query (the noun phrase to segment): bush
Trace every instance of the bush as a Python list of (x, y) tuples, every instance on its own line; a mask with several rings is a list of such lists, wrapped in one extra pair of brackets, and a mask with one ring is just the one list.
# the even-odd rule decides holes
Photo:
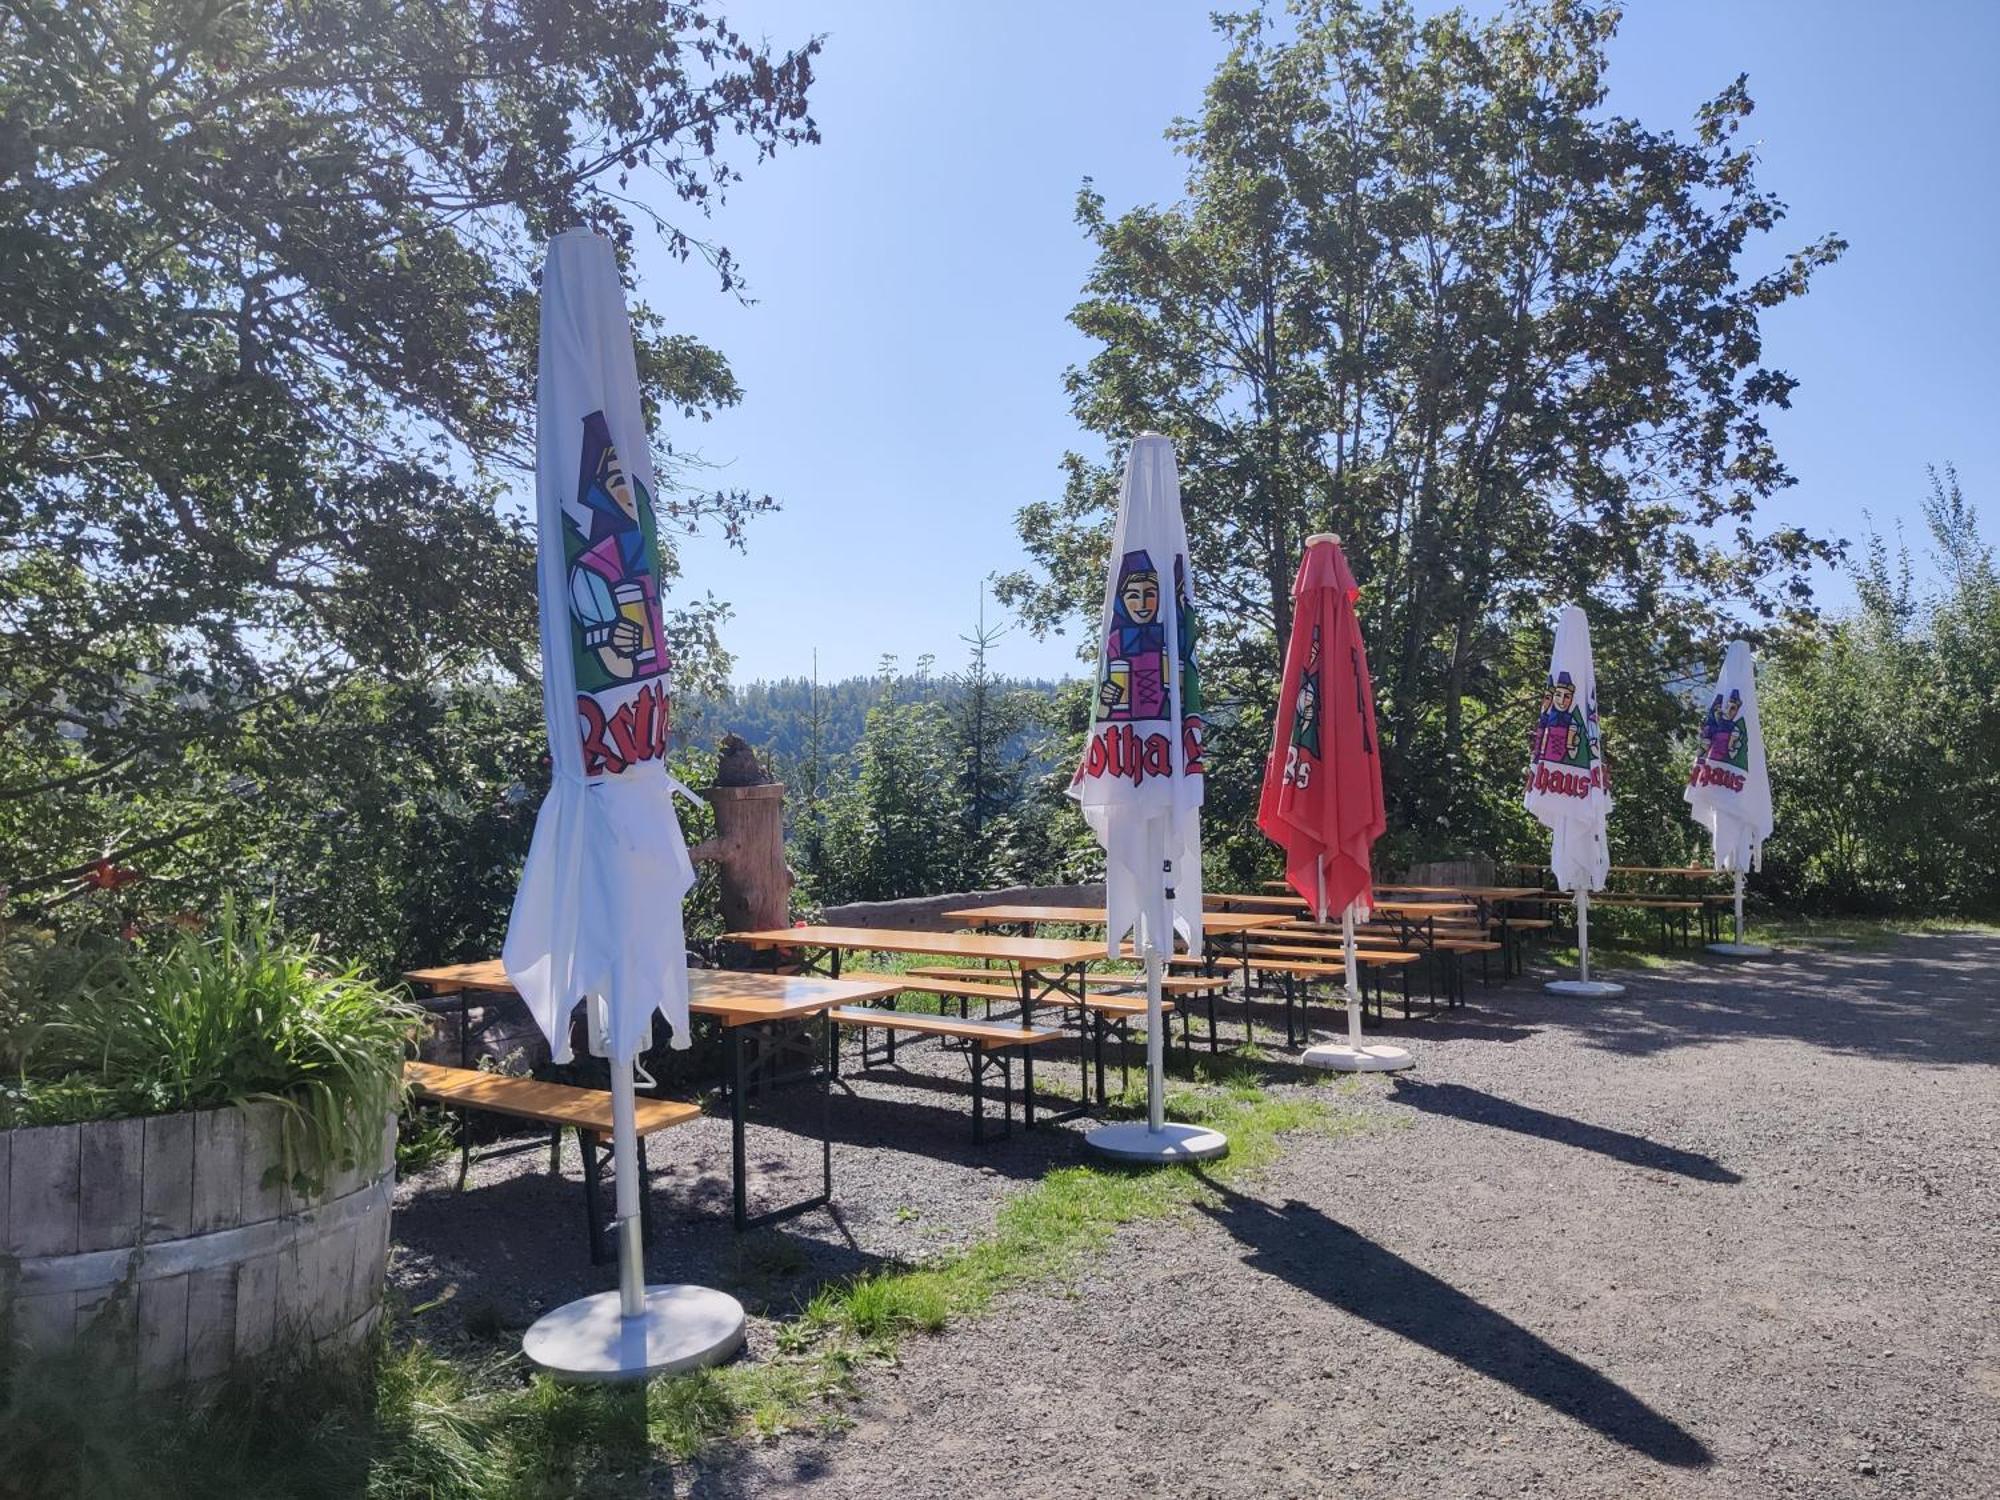
[(273, 1100), (282, 1107), (283, 1174), (303, 1191), (316, 1191), (329, 1170), (350, 1168), (377, 1148), (382, 1120), (398, 1098), (406, 1042), (424, 1014), (351, 968), (329, 972), (311, 947), (281, 938), (268, 913), (244, 913), (230, 900), (212, 933), (181, 928), (138, 945), (89, 934), (56, 938), (20, 932), (9, 933), (0, 948), (0, 1127), (141, 1116)]

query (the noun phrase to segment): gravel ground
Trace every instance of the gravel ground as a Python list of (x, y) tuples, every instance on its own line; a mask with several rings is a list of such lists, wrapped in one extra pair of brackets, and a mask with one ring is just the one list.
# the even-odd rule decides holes
[[(1418, 1055), (1415, 1074), (1367, 1081), (1358, 1102), (1382, 1128), (1336, 1140), (1297, 1137), (1274, 1170), (1180, 1220), (1131, 1228), (1079, 1283), (1013, 1294), (980, 1321), (906, 1344), (900, 1366), (870, 1374), (851, 1431), (731, 1450), (676, 1478), (674, 1492), (707, 1497), (803, 1491), (816, 1496), (1958, 1496), (2000, 1495), (2000, 1242), (1992, 1168), (2000, 1138), (1998, 937), (1933, 936), (1730, 969), (1705, 963), (1625, 974), (1626, 998), (1584, 1006), (1515, 981), (1438, 1020), (1386, 1026)], [(836, 1107), (842, 1223), (819, 1213), (737, 1245), (727, 1229), (726, 1122), (677, 1131), (655, 1203), (663, 1231), (652, 1272), (718, 1280), (781, 1313), (824, 1277), (978, 1236), (1015, 1185), (1076, 1154), (1067, 1130), (974, 1150), (961, 1094), (942, 1091), (943, 1071), (893, 1087), (871, 1079)], [(578, 1187), (544, 1176), (533, 1158), (493, 1164), (462, 1198), (439, 1168), (401, 1190), (398, 1271), (413, 1302), (459, 1293), (418, 1320), (437, 1336), (477, 1339), (609, 1277), (583, 1265)], [(751, 1147), (767, 1192), (800, 1186), (811, 1155), (777, 1131), (758, 1131)]]

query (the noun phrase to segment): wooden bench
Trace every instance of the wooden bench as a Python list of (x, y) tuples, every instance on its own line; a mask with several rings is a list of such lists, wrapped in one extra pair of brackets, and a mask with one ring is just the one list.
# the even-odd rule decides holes
[[(1104, 1098), (1104, 1030), (1107, 1024), (1119, 1031), (1123, 1075), (1129, 1076), (1129, 1060), (1121, 1050), (1129, 1043), (1129, 1023), (1146, 1012), (1143, 976), (1090, 975), (1085, 982), (1115, 988), (1122, 993), (1093, 993), (1087, 988), (1082, 998), (1061, 991), (1037, 997), (1035, 1004), (1079, 1013), (1094, 1061), (1100, 1099)], [(984, 978), (988, 973), (998, 972), (950, 966), (919, 966), (904, 972), (907, 989), (959, 999), (962, 1018), (969, 1000), (985, 1000), (989, 1018), (994, 1002), (1019, 1004), (1019, 990)], [(1210, 995), (1210, 1026), (1213, 1033), (1213, 994), (1226, 989), (1227, 980), (1204, 978), (1163, 978), (1162, 1016), (1170, 1016), (1177, 1004), (1166, 995), (1183, 986), (1185, 993)], [(1140, 992), (1135, 996), (1121, 992), (1135, 985)], [(1189, 1045), (1184, 1016), (1183, 1046)]]
[(1590, 896), (1591, 908), (1626, 908), (1652, 911), (1659, 923), (1660, 950), (1664, 955), (1669, 949), (1674, 921), (1678, 918), (1682, 946), (1690, 946), (1690, 917), (1702, 915), (1705, 904), (1702, 899), (1653, 895), (1639, 893), (1597, 892)]
[[(559, 1170), (560, 1130), (571, 1127), (576, 1132), (584, 1166), (585, 1199), (592, 1261), (601, 1264), (610, 1258), (600, 1206), (600, 1173), (611, 1155), (612, 1099), (610, 1092), (485, 1071), (408, 1061), (404, 1064), (404, 1083), (414, 1095), (454, 1109), (495, 1114), (551, 1127), (551, 1171)], [(635, 1103), (642, 1215), (648, 1217), (649, 1179), (644, 1142), (647, 1135), (698, 1119), (702, 1112), (696, 1104), (641, 1096)], [(464, 1187), (467, 1159), (462, 1159), (459, 1186)]]
[[(1249, 965), (1254, 974), (1279, 976), (1283, 981), (1287, 1044), (1295, 1045), (1294, 1003), (1304, 1004), (1299, 981), (1330, 977), (1346, 978), (1345, 962), (1339, 955), (1307, 958), (1268, 957), (1260, 955), (1252, 958)], [(1407, 966), (1418, 962), (1425, 956), (1416, 952), (1356, 953), (1364, 1013), (1368, 1004), (1368, 980), (1371, 970), (1375, 972), (1374, 1014), (1378, 1020), (1386, 1017), (1381, 970), (1394, 969), (1401, 979), (1403, 1015), (1410, 1020), (1412, 1013)], [(1434, 1013), (1435, 997), (1430, 1002)]]
[[(879, 1061), (894, 1062), (894, 1032), (907, 1032), (963, 1042), (971, 1073), (975, 1141), (985, 1140), (984, 1087), (987, 1071), (997, 1069), (1001, 1075), (1005, 1133), (1011, 1133), (1011, 1055), (1018, 1051), (1023, 1060), (1024, 1123), (1027, 1129), (1034, 1129), (1033, 1048), (1062, 1035), (1054, 1028), (1039, 1028), (1008, 1021), (982, 1021), (904, 1012), (881, 1006), (841, 1006), (825, 1012), (834, 1027), (829, 1034), (829, 1066), (835, 1079), (839, 1076), (838, 1036), (840, 1027), (863, 1030), (862, 1066), (865, 1071)], [(866, 1036), (868, 1030), (890, 1031), (889, 1045), (879, 1054), (870, 1050)]]

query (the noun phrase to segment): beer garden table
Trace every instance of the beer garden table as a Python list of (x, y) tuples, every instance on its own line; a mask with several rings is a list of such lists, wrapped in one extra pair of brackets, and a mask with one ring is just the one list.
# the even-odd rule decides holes
[[(746, 1068), (741, 1038), (747, 1030), (776, 1036), (781, 1028), (839, 1005), (869, 1003), (893, 996), (904, 987), (891, 979), (847, 980), (693, 968), (689, 972), (690, 1014), (718, 1021), (725, 1040), (732, 1136), (733, 1223), (738, 1231), (783, 1220), (829, 1204), (832, 1197), (830, 1097), (831, 1069), (818, 1066), (823, 1087), (821, 1133), (823, 1184), (820, 1194), (752, 1216), (748, 1213), (746, 1161)], [(461, 1066), (470, 1066), (469, 997), (474, 994), (511, 995), (516, 993), (499, 959), (410, 970), (401, 977), (441, 1001), (456, 997), (460, 1022)]]
[[(1022, 1025), (1032, 1025), (1033, 1007), (1039, 1003), (1054, 1003), (1086, 1013), (1085, 974), (1090, 963), (1106, 958), (1103, 943), (982, 933), (944, 933), (896, 928), (875, 928), (803, 923), (793, 927), (724, 933), (722, 941), (773, 954), (789, 950), (798, 952), (800, 968), (809, 973), (821, 965), (828, 977), (839, 978), (843, 955), (860, 951), (947, 958), (975, 958), (1015, 967), (1014, 979), (1020, 1000)], [(1078, 1053), (1082, 1084), (1076, 1108), (1043, 1118), (1052, 1124), (1085, 1112), (1090, 1097), (1088, 1048), (1080, 1045)], [(1033, 1052), (1023, 1057), (1023, 1088), (1033, 1092)]]

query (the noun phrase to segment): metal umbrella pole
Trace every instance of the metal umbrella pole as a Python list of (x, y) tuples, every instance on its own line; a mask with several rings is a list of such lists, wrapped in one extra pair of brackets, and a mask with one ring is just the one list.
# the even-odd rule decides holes
[[(689, 1284), (646, 1285), (645, 1276), (634, 1062), (611, 1060), (612, 1127), (619, 1287), (565, 1304), (539, 1319), (523, 1337), (523, 1351), (534, 1364), (553, 1373), (577, 1381), (630, 1382), (719, 1363), (735, 1354), (745, 1340), (745, 1311), (736, 1299), (720, 1291)], [(586, 1140), (585, 1151), (598, 1149)]]
[[(1367, 1044), (1363, 1039), (1356, 932), (1355, 903), (1349, 902), (1342, 915), (1347, 1041), (1324, 1043), (1307, 1048), (1300, 1059), (1308, 1065), (1339, 1071), (1394, 1071), (1413, 1066), (1414, 1058), (1406, 1049), (1385, 1044)], [(1324, 902), (1324, 858), (1319, 863), (1320, 898)]]
[(1553, 980), (1544, 985), (1545, 992), (1579, 998), (1612, 998), (1625, 994), (1625, 986), (1607, 981), (1595, 981), (1590, 978), (1589, 959), (1589, 890), (1579, 886), (1574, 895), (1574, 907), (1578, 938), (1579, 962), (1579, 977), (1574, 980)]
[(1746, 958), (1769, 957), (1777, 951), (1769, 945), (1745, 941), (1744, 929), (1745, 876), (1742, 868), (1734, 870), (1733, 904), (1734, 910), (1734, 941), (1708, 944), (1708, 951), (1722, 956)]
[[(1157, 1165), (1217, 1158), (1228, 1152), (1228, 1138), (1219, 1131), (1191, 1124), (1166, 1122), (1164, 1111), (1164, 1065), (1163, 976), (1173, 931), (1168, 923), (1163, 950), (1158, 929), (1158, 913), (1168, 910), (1168, 900), (1149, 903), (1140, 916), (1137, 935), (1146, 977), (1148, 1106), (1146, 1120), (1118, 1122), (1097, 1127), (1085, 1136), (1085, 1143), (1092, 1152), (1109, 1160), (1133, 1164)], [(1163, 882), (1171, 882), (1171, 862), (1163, 862)]]

